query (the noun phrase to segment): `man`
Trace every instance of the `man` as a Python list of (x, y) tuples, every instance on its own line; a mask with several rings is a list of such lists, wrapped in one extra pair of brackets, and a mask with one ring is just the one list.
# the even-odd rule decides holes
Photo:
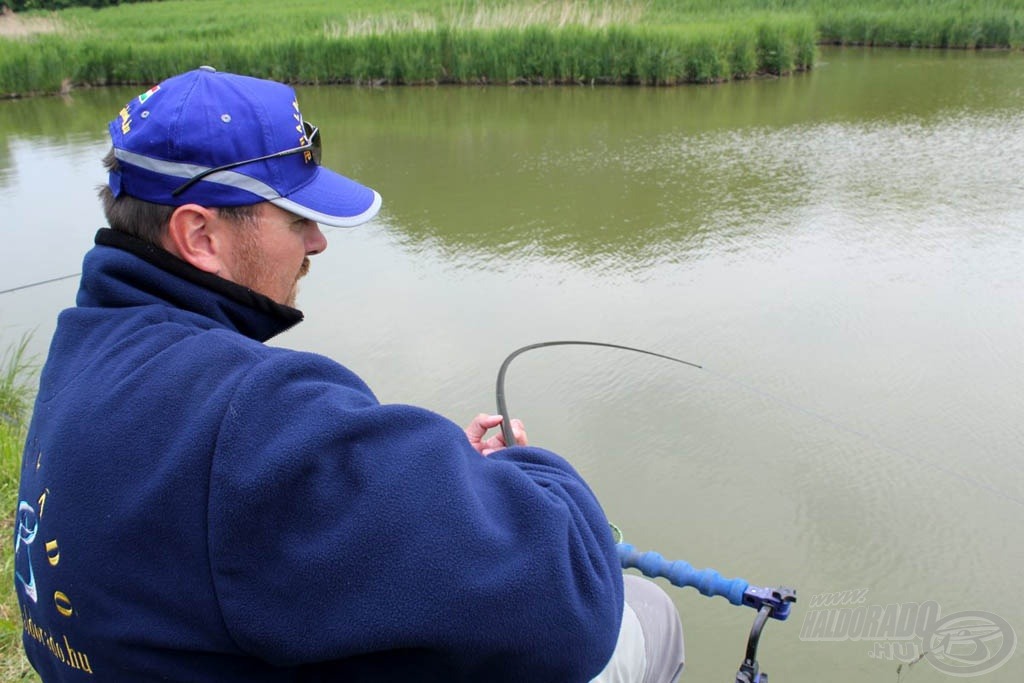
[(523, 426), (514, 420), (515, 447), (488, 433), (502, 416), (479, 415), (465, 430), (429, 410), (381, 403), (353, 372), (322, 356), (266, 346), (264, 342), (303, 319), (294, 306), (298, 281), (327, 243), (317, 223), (351, 227), (372, 219), (382, 202), (376, 192), (320, 166), (319, 130), (304, 120), (291, 87), (203, 68), (169, 79), (130, 102), (109, 125), (113, 147), (102, 197), (109, 224), (85, 258), (76, 307), (61, 313), (43, 374), (24, 456), (17, 521), (15, 582), (22, 610), (25, 649), (44, 681), (505, 681), (671, 680), (682, 666), (682, 641), (677, 616), (663, 593), (650, 582), (629, 576), (626, 591), (607, 521), (591, 490), (564, 459), (527, 444)]

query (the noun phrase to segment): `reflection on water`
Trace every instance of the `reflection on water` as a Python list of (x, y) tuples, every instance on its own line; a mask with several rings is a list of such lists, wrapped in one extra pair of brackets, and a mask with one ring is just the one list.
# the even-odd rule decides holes
[[(871, 604), (935, 600), (946, 613), (980, 609), (999, 614), (1024, 635), (1024, 610), (1004, 598), (1024, 559), (1017, 524), (1024, 501), (1022, 398), (1024, 319), (1024, 57), (1019, 54), (824, 50), (820, 69), (790, 78), (688, 88), (302, 88), (299, 102), (324, 133), (326, 162), (380, 190), (386, 203), (379, 219), (363, 229), (329, 231), (329, 251), (316, 257), (300, 297), (308, 321), (275, 342), (322, 352), (361, 372), (383, 400), (421, 403), (459, 420), (493, 406), (494, 375), (507, 352), (544, 339), (594, 339), (648, 348), (705, 365), (700, 371), (601, 349), (544, 349), (515, 360), (506, 388), (511, 410), (526, 419), (534, 442), (565, 454), (583, 471), (631, 543), (756, 583), (796, 585), (802, 597), (867, 587)], [(95, 202), (106, 123), (135, 90), (76, 92), (72, 98), (0, 102), (0, 214), (5, 218), (0, 289), (75, 271), (102, 217)], [(769, 624), (760, 656), (774, 680), (882, 680), (895, 678), (897, 662), (869, 657), (870, 642), (800, 640), (803, 602), (788, 624)], [(711, 681), (733, 675), (753, 613), (679, 590), (687, 632), (689, 679)], [(67, 281), (0, 297), (0, 339), (34, 328), (41, 353), (58, 309), (73, 301), (75, 286)], [(1019, 681), (1024, 669), (1019, 656), (982, 680)]]

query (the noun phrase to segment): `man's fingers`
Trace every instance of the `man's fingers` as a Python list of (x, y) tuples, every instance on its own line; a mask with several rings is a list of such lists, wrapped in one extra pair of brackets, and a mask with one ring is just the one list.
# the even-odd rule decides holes
[(515, 439), (516, 445), (524, 446), (528, 445), (528, 437), (523, 422), (518, 419), (513, 419), (511, 422), (513, 435)]
[(500, 415), (491, 415), (484, 413), (479, 413), (464, 430), (472, 446), (483, 455), (488, 455), (509, 445), (528, 445), (528, 440), (525, 428), (522, 421), (518, 419), (511, 419), (512, 434), (515, 440), (515, 444), (506, 444), (503, 433), (499, 433), (485, 440), (485, 435), (489, 430), (499, 426), (504, 418)]
[(485, 413), (479, 413), (471, 422), (465, 430), (467, 436), (472, 443), (477, 443), (481, 441), (487, 431), (501, 423), (503, 418), (499, 415), (489, 415)]

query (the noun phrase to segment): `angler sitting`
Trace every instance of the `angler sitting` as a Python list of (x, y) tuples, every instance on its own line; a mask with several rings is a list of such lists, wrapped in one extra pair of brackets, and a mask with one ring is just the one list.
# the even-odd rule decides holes
[(349, 369), (325, 357), (265, 344), (304, 318), (294, 306), (299, 281), (327, 244), (318, 224), (349, 227), (369, 221), (381, 207), (378, 193), (320, 165), (320, 131), (303, 118), (293, 90), (285, 85), (201, 68), (169, 79), (129, 102), (109, 125), (113, 148), (101, 197), (109, 223), (85, 257), (76, 306), (61, 313), (44, 370), (24, 453), (16, 536), (16, 580), (28, 657), (44, 681), (554, 681), (671, 681), (682, 669), (683, 647), (679, 618), (667, 595), (649, 580), (623, 575), (606, 516), (582, 477), (559, 455), (529, 445), (522, 424), (513, 420), (515, 445), (489, 434), (504, 418), (480, 414), (464, 429), (426, 408), (379, 403), (367, 385)]

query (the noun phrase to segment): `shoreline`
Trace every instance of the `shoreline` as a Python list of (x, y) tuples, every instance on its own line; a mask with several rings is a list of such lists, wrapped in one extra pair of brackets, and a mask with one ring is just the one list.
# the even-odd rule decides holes
[[(916, 50), (938, 52), (1014, 53), (1024, 52), (1023, 48), (998, 46), (952, 47), (882, 44), (853, 42), (820, 41), (814, 44), (815, 54), (813, 62), (806, 65), (798, 65), (789, 70), (779, 73), (764, 71), (705, 80), (687, 80), (677, 79), (670, 83), (614, 80), (608, 77), (597, 77), (586, 79), (572, 79), (516, 77), (507, 81), (490, 79), (485, 76), (468, 80), (441, 79), (407, 82), (394, 82), (386, 78), (360, 80), (348, 79), (329, 79), (273, 78), (293, 86), (336, 86), (361, 88), (487, 87), (529, 88), (534, 87), (608, 87), (631, 88), (654, 87), (658, 88), (703, 85), (716, 85), (732, 81), (775, 79), (812, 71), (818, 63), (818, 48), (870, 50)], [(150, 86), (163, 79), (127, 79), (119, 81), (89, 82), (74, 82), (65, 77), (58, 89), (20, 92), (0, 92), (0, 101), (49, 97), (69, 97), (74, 91), (116, 87)]]
[(651, 27), (647, 26), (618, 26), (597, 29), (536, 26), (490, 30), (440, 28), (432, 31), (363, 36), (336, 40), (303, 39), (205, 44), (155, 44), (142, 47), (102, 44), (91, 38), (75, 40), (42, 36), (30, 41), (9, 41), (0, 60), (0, 97), (8, 98), (67, 92), (71, 87), (150, 84), (202, 64), (216, 64), (219, 69), (299, 85), (341, 84), (352, 85), (636, 85), (673, 86), (691, 83), (716, 83), (765, 75), (778, 76), (813, 68), (817, 49), (812, 25), (808, 21), (767, 20), (748, 26)]
[[(780, 12), (761, 0), (722, 0), (712, 9), (702, 1), (618, 3), (607, 0), (523, 0), (502, 5), (470, 0), (455, 8), (438, 0), (412, 8), (400, 0), (383, 0), (371, 11), (359, 0), (311, 0), (283, 5), (272, 0), (251, 0), (243, 7), (228, 0), (171, 0), (155, 3), (129, 3), (96, 10), (81, 7), (52, 11), (32, 11), (0, 16), (0, 100), (63, 94), (91, 87), (149, 85), (202, 64), (294, 85), (416, 86), (461, 85), (653, 86), (665, 87), (783, 76), (813, 69), (820, 46), (891, 47), (951, 50), (1017, 50), (1024, 46), (1024, 9), (1008, 0), (999, 6), (971, 10), (952, 0), (910, 0), (898, 10), (878, 0), (838, 4), (833, 0), (795, 0)], [(193, 20), (202, 11), (203, 23)]]

